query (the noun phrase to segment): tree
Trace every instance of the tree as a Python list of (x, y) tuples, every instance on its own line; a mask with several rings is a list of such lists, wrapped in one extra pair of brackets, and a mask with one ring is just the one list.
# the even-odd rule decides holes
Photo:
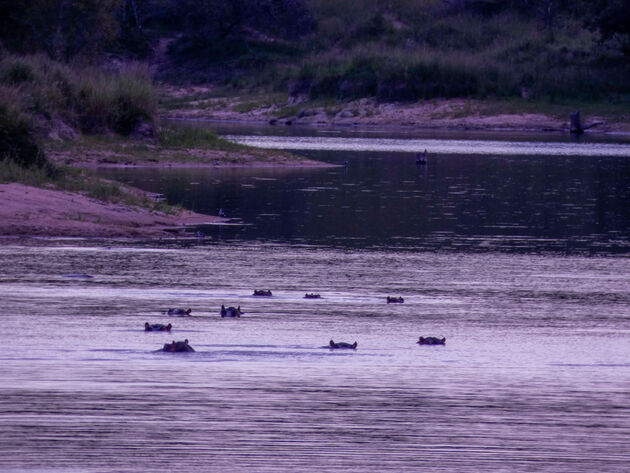
[(315, 23), (311, 13), (306, 6), (303, 0), (183, 0), (175, 16), (182, 15), (187, 32), (200, 39), (209, 40), (224, 39), (231, 36), (239, 36), (245, 34), (248, 28), (253, 28), (259, 31), (287, 38), (295, 38), (311, 31), (314, 27)]
[(78, 55), (90, 56), (102, 50), (116, 37), (118, 26), (114, 13), (118, 8), (121, 0), (27, 0), (19, 2), (8, 0), (0, 0), (0, 15), (6, 19), (7, 28), (0, 28), (0, 39), (11, 50), (24, 53), (44, 51), (56, 59), (67, 60)]
[(602, 41), (607, 41), (617, 39), (621, 44), (622, 51), (627, 55), (630, 55), (630, 0), (592, 0), (589, 4), (589, 15), (586, 21), (587, 26), (594, 30), (599, 31)]

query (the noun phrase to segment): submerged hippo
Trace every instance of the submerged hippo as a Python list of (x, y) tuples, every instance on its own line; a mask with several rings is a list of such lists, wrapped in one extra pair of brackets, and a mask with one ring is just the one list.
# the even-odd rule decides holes
[(312, 293), (306, 293), (304, 297), (304, 298), (309, 299), (317, 299), (321, 298), (321, 296), (320, 294)]
[(172, 326), (170, 323), (166, 325), (162, 324), (150, 324), (146, 322), (144, 327), (146, 332), (147, 331), (171, 331)]
[(271, 290), (263, 290), (255, 289), (253, 295), (256, 296), (261, 296), (268, 297), (272, 296), (272, 294)]
[(335, 342), (331, 339), (329, 343), (329, 347), (332, 349), (356, 349), (358, 344), (356, 341), (352, 344), (344, 342)]
[(272, 296), (271, 291), (272, 290), (266, 289), (254, 289), (254, 294), (255, 296), (270, 297)]
[(220, 313), (221, 317), (240, 317), (240, 315), (244, 313), (239, 306), (236, 308), (231, 306), (226, 309), (224, 305), (222, 305), (221, 308)]
[(188, 338), (183, 341), (174, 341), (174, 340), (170, 343), (164, 344), (163, 351), (168, 352), (193, 352), (195, 351), (189, 344)]
[(403, 297), (395, 297), (387, 296), (387, 303), (404, 303), (404, 301)]
[(421, 345), (445, 345), (445, 341), (446, 339), (445, 337), (441, 338), (435, 337), (424, 337), (420, 336), (418, 341), (417, 343)]
[(190, 315), (192, 311), (190, 308), (186, 310), (181, 308), (169, 308), (167, 312), (169, 314), (167, 315), (182, 316), (190, 316)]

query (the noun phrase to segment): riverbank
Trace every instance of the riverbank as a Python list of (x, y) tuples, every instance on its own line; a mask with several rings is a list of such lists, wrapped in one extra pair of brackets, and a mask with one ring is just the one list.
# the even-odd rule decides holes
[(80, 193), (41, 188), (17, 183), (0, 184), (0, 236), (41, 237), (87, 237), (110, 238), (114, 237), (129, 238), (172, 238), (187, 225), (219, 223), (227, 220), (221, 217), (199, 214), (184, 210), (168, 213), (138, 206), (107, 202), (88, 197)]
[[(525, 101), (509, 101), (462, 99), (444, 99), (399, 103), (380, 102), (375, 97), (349, 101), (308, 101), (304, 96), (269, 95), (249, 95), (226, 97), (218, 89), (211, 87), (164, 87), (161, 92), (163, 97), (160, 113), (163, 118), (183, 120), (213, 120), (258, 123), (267, 123), (275, 125), (360, 126), (372, 127), (387, 126), (410, 127), (429, 130), (436, 129), (449, 130), (551, 132), (568, 133), (570, 122), (569, 115), (576, 108), (568, 105), (540, 105)], [(624, 109), (612, 106), (581, 105), (583, 123), (588, 132), (619, 133), (630, 133), (630, 114)]]
[(154, 201), (141, 190), (101, 180), (88, 169), (107, 167), (200, 168), (272, 167), (321, 167), (333, 165), (304, 158), (288, 152), (256, 149), (223, 140), (207, 129), (188, 127), (177, 129), (162, 127), (157, 137), (147, 138), (113, 136), (76, 136), (73, 140), (61, 141), (47, 140), (44, 145), (46, 160), (56, 170), (52, 176), (34, 168), (24, 169), (5, 161), (0, 164), (0, 182), (7, 182), (0, 186), (0, 236), (88, 237), (159, 238), (172, 237), (187, 225), (222, 222), (226, 220), (217, 216), (197, 214)]
[(158, 127), (154, 135), (142, 138), (110, 135), (106, 136), (81, 136), (71, 141), (57, 142), (49, 140), (46, 150), (46, 157), (56, 165), (85, 168), (108, 167), (211, 167), (313, 167), (330, 166), (330, 164), (316, 161), (285, 151), (260, 149), (233, 143), (218, 136), (206, 127), (183, 124), (179, 126), (164, 124)]
[[(270, 123), (280, 126), (298, 125), (317, 126), (411, 127), (419, 129), (468, 130), (488, 131), (494, 130), (568, 133), (568, 121), (557, 115), (538, 113), (525, 109), (519, 112), (469, 100), (447, 100), (405, 104), (379, 103), (370, 98), (333, 105), (303, 101), (290, 105), (282, 105), (282, 96), (276, 104), (253, 106), (252, 97), (208, 97), (215, 89), (180, 89), (179, 105), (162, 110), (162, 115), (169, 118), (192, 120), (220, 120), (254, 123)], [(162, 205), (158, 211), (151, 205), (139, 206), (93, 199), (83, 193), (13, 184), (0, 186), (0, 235), (9, 236), (158, 238), (171, 238), (187, 224), (214, 223), (224, 221), (219, 217), (192, 213)], [(157, 137), (141, 138), (110, 135), (97, 137), (81, 136), (73, 140), (60, 141), (48, 140), (45, 155), (56, 166), (73, 168), (134, 167), (174, 168), (181, 167), (320, 167), (333, 165), (308, 159), (288, 152), (257, 149), (225, 141), (204, 128), (179, 126)], [(596, 124), (587, 131), (630, 133), (630, 123), (610, 115), (586, 115), (585, 126)], [(178, 96), (170, 90), (171, 98)]]
[(123, 143), (119, 142), (101, 142), (97, 143), (81, 142), (74, 143), (69, 146), (64, 145), (63, 149), (52, 149), (47, 152), (47, 156), (50, 161), (58, 165), (92, 168), (107, 167), (152, 167), (156, 168), (187, 167), (320, 167), (332, 166), (327, 163), (312, 160), (286, 152), (278, 151), (271, 151), (251, 148), (247, 150), (222, 150), (199, 147), (185, 147), (178, 149), (168, 148), (151, 143), (134, 141), (127, 141)]

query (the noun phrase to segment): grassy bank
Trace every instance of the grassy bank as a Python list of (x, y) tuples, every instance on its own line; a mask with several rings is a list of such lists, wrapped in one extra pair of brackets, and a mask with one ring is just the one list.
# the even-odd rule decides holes
[(352, 10), (345, 2), (315, 1), (320, 26), (315, 49), (307, 53), (295, 76), (306, 83), (310, 97), (324, 95), (344, 99), (370, 95), (386, 101), (460, 97), (522, 97), (551, 102), (562, 100), (618, 100), (630, 92), (630, 85), (622, 79), (628, 75), (628, 63), (619, 52), (600, 46), (594, 32), (584, 28), (582, 19), (562, 11), (555, 16), (553, 26), (546, 28), (539, 16), (514, 9), (504, 9), (484, 14), (469, 8), (449, 8), (445, 2), (432, 1), (416, 2), (404, 1), (390, 2), (385, 9), (377, 2), (366, 0), (356, 1)]
[(163, 202), (156, 201), (136, 189), (132, 189), (118, 183), (101, 179), (88, 170), (69, 167), (53, 167), (56, 171), (52, 173), (43, 167), (33, 166), (25, 167), (8, 158), (0, 159), (0, 184), (5, 184), (15, 182), (35, 187), (78, 193), (100, 201), (140, 207), (169, 214), (181, 212), (181, 208), (170, 206)]
[(183, 124), (179, 126), (165, 125), (159, 127), (156, 138), (152, 140), (139, 140), (132, 137), (114, 136), (84, 136), (78, 140), (67, 142), (50, 142), (47, 147), (49, 159), (56, 164), (77, 167), (122, 166), (167, 167), (191, 167), (198, 166), (215, 168), (225, 166), (311, 166), (321, 164), (285, 151), (260, 149), (238, 144), (225, 140), (209, 130), (197, 126)]
[(149, 71), (145, 65), (131, 63), (116, 71), (108, 71), (92, 67), (72, 66), (53, 61), (42, 55), (23, 56), (9, 55), (0, 60), (0, 84), (2, 95), (14, 108), (31, 117), (36, 124), (44, 127), (55, 118), (60, 118), (68, 125), (84, 133), (94, 133), (111, 132), (126, 135), (130, 134), (141, 121), (154, 121), (156, 106), (156, 94)]
[[(200, 83), (208, 82), (208, 71), (214, 71), (215, 80), (237, 95), (253, 90), (266, 93), (281, 92), (310, 100), (327, 99), (341, 102), (364, 97), (375, 97), (382, 102), (402, 102), (443, 98), (510, 99), (519, 98), (538, 103), (597, 103), (628, 104), (630, 100), (630, 61), (614, 43), (602, 43), (597, 32), (585, 27), (584, 17), (556, 5), (552, 20), (547, 21), (534, 7), (507, 7), (518, 2), (448, 2), (437, 0), (412, 1), (404, 0), (381, 2), (374, 0), (356, 0), (352, 2), (314, 0), (309, 3), (317, 24), (316, 29), (291, 43), (291, 49), (283, 54), (279, 47), (272, 59), (260, 55), (260, 40), (240, 39), (245, 46), (230, 58), (225, 48), (219, 60), (216, 55), (204, 62), (196, 49), (190, 45), (185, 49), (172, 48), (177, 65), (186, 64), (187, 58), (195, 61), (195, 69), (190, 71), (185, 80)], [(221, 40), (215, 40), (212, 47), (219, 48)], [(249, 58), (256, 67), (247, 67)]]
[(52, 162), (46, 154), (54, 141), (71, 143), (83, 136), (129, 136), (142, 123), (154, 124), (156, 109), (156, 93), (147, 68), (133, 63), (116, 72), (87, 67), (71, 66), (51, 60), (42, 55), (22, 56), (8, 55), (0, 59), (0, 182), (20, 182), (25, 184), (83, 193), (97, 199), (151, 207), (158, 205), (115, 184), (102, 181), (87, 171), (72, 169)]

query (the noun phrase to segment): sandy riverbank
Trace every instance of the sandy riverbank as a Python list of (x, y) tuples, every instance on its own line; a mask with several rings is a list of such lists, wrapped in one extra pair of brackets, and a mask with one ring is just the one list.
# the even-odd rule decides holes
[(14, 183), (0, 185), (0, 235), (7, 236), (87, 237), (116, 238), (171, 238), (185, 225), (222, 222), (226, 220), (219, 217), (184, 211), (178, 214), (168, 214), (140, 207), (104, 202), (87, 197), (81, 194), (40, 188)]

